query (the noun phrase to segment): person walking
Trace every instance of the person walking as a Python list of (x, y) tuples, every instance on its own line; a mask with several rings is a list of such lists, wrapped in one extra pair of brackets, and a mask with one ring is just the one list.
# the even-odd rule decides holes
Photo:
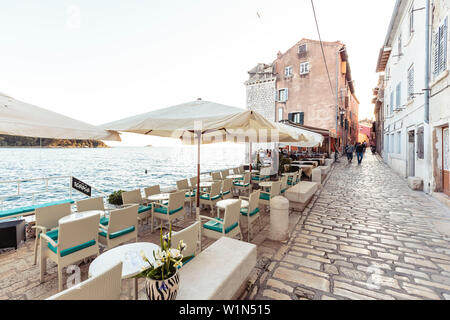
[(357, 156), (358, 164), (361, 164), (363, 159), (364, 151), (364, 145), (358, 142), (355, 147), (355, 149)]
[(347, 157), (349, 165), (351, 163), (353, 159), (354, 147), (354, 146), (350, 144), (345, 147), (345, 150)]

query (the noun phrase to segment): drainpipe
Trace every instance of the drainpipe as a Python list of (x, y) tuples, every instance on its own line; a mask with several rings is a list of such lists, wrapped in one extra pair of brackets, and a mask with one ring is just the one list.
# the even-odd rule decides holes
[(424, 122), (428, 125), (430, 119), (429, 114), (430, 89), (429, 82), (430, 84), (430, 0), (426, 0), (426, 11), (425, 15), (426, 15), (425, 38), (425, 77), (424, 108), (425, 109)]

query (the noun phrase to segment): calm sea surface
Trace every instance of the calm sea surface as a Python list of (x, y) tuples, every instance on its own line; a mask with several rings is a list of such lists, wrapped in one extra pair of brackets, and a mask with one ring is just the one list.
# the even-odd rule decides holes
[[(197, 151), (196, 147), (120, 147), (104, 149), (54, 149), (0, 148), (0, 210), (24, 206), (32, 204), (32, 197), (30, 193), (46, 191), (45, 182), (28, 181), (20, 184), (20, 191), (29, 195), (17, 196), (17, 184), (9, 183), (2, 183), (2, 181), (63, 176), (73, 176), (108, 194), (116, 190), (130, 190), (158, 184), (162, 187), (175, 186), (177, 180), (196, 176)], [(245, 147), (241, 145), (208, 145), (202, 146), (201, 159), (201, 172), (207, 172), (235, 167), (244, 163), (245, 155)], [(69, 188), (69, 178), (49, 180), (49, 192), (42, 193), (35, 195), (35, 203), (43, 203), (54, 200), (62, 200), (70, 197)], [(73, 189), (72, 199), (77, 200), (86, 197)], [(94, 191), (92, 196), (98, 196), (102, 194)]]

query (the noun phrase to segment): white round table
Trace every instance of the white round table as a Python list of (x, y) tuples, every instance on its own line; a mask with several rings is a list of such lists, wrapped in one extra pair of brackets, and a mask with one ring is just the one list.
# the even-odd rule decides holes
[[(220, 209), (225, 210), (227, 206), (236, 202), (237, 201), (239, 201), (239, 199), (225, 199), (227, 200), (222, 200), (217, 202), (216, 204), (217, 210), (217, 217), (220, 217)], [(241, 209), (249, 207), (249, 202), (245, 200), (241, 200)]]
[[(258, 170), (252, 170), (252, 172), (251, 170), (252, 174), (258, 174), (261, 172)], [(245, 173), (250, 173), (250, 170), (246, 170)]]
[(101, 210), (89, 210), (91, 211), (76, 212), (61, 218), (57, 221), (60, 223), (65, 223), (71, 221), (75, 221), (75, 220), (91, 216), (96, 215), (100, 215), (100, 217), (103, 217), (105, 214), (105, 212)]
[(271, 188), (274, 182), (262, 182), (258, 184), (260, 185), (258, 186), (265, 188)]
[(211, 188), (214, 182), (202, 181), (204, 182), (200, 182), (200, 188)]
[(240, 179), (244, 177), (243, 175), (235, 174), (237, 175), (232, 175), (225, 177), (228, 179)]
[[(141, 258), (141, 251), (143, 251), (145, 255), (150, 262), (154, 262), (153, 251), (160, 249), (158, 245), (151, 243), (145, 243), (135, 243), (123, 245), (113, 248), (103, 253), (93, 260), (89, 267), (89, 277), (94, 277), (99, 275), (106, 271), (113, 266), (120, 262), (123, 262), (122, 271), (122, 279), (128, 279), (138, 274), (142, 271), (142, 267), (147, 267), (150, 265)], [(134, 278), (134, 295), (136, 300), (138, 296), (138, 285), (137, 278)]]
[(170, 198), (170, 194), (168, 193), (161, 193), (159, 194), (152, 195), (146, 198), (149, 199), (147, 200), (154, 202), (160, 202), (166, 200), (168, 200)]
[(164, 193), (173, 193), (177, 191), (177, 188), (172, 186), (168, 186), (170, 187), (164, 187), (159, 189)]

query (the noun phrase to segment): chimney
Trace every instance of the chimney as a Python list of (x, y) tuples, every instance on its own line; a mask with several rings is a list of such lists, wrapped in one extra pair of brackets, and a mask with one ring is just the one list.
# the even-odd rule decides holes
[(278, 60), (282, 55), (281, 51), (278, 51), (277, 56)]

